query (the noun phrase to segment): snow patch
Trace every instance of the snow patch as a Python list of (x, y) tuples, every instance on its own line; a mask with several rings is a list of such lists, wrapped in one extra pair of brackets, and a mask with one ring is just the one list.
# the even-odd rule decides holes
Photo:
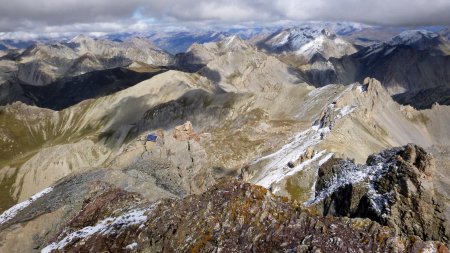
[(296, 52), (297, 55), (304, 55), (308, 57), (312, 57), (314, 54), (322, 51), (324, 43), (327, 38), (323, 35), (322, 35), (300, 47)]
[(232, 44), (233, 40), (234, 41), (236, 37), (236, 35), (234, 35), (230, 37), (230, 40), (229, 38), (227, 44), (226, 42), (226, 47), (227, 47)]
[[(266, 188), (270, 188), (272, 184), (280, 181), (286, 177), (294, 174), (302, 170), (307, 165), (317, 160), (322, 157), (322, 159), (318, 162), (322, 164), (332, 157), (332, 153), (326, 155), (326, 150), (323, 150), (312, 156), (312, 158), (301, 163), (292, 168), (288, 166), (288, 163), (298, 160), (301, 156), (305, 154), (308, 148), (313, 147), (320, 143), (326, 135), (331, 132), (331, 128), (318, 119), (314, 125), (308, 129), (299, 133), (289, 142), (273, 153), (255, 160), (251, 165), (254, 165), (260, 163), (264, 166), (259, 170), (257, 175), (251, 179), (252, 182)], [(357, 106), (345, 106), (341, 109), (335, 108), (336, 104), (332, 103), (327, 105), (327, 107), (323, 110), (340, 110), (340, 113), (334, 116), (334, 120), (337, 120), (351, 113)], [(325, 87), (314, 90), (310, 92), (309, 96), (314, 96), (326, 90)], [(347, 92), (351, 91), (354, 85), (350, 85), (340, 94), (339, 94), (337, 99)]]
[(392, 53), (395, 49), (396, 48), (390, 48), (384, 52), (384, 56), (387, 56)]
[(364, 91), (363, 87), (361, 86), (363, 85), (359, 85), (358, 84), (357, 89), (359, 92), (359, 93), (363, 93)]
[(321, 35), (321, 32), (323, 28), (315, 27), (309, 27), (305, 26), (307, 27), (301, 27), (295, 28), (290, 30), (290, 39), (291, 37), (290, 43), (292, 46), (292, 48), (297, 50), (301, 48), (304, 45)]
[(324, 164), (326, 162), (334, 155), (334, 153), (330, 153), (326, 155), (319, 161), (318, 165), (320, 166)]
[(271, 46), (278, 47), (286, 45), (289, 45), (290, 48), (295, 51), (300, 49), (304, 45), (318, 37), (322, 35), (322, 31), (331, 35), (330, 30), (332, 34), (346, 35), (355, 32), (369, 26), (354, 23), (344, 22), (309, 22), (302, 25), (298, 26), (294, 28), (286, 29), (276, 32), (273, 37), (268, 42)]
[(385, 44), (377, 44), (379, 45), (371, 46), (370, 49), (366, 52), (368, 52), (364, 57), (366, 58), (374, 54), (377, 54), (381, 52), (384, 48)]
[(305, 204), (309, 206), (316, 203), (321, 201), (330, 196), (340, 188), (346, 185), (353, 184), (360, 182), (369, 177), (369, 171), (363, 170), (357, 166), (352, 166), (355, 164), (349, 163), (345, 164), (341, 166), (343, 173), (333, 175), (333, 178), (331, 179), (327, 188), (318, 193), (315, 193)]
[(276, 47), (277, 46), (282, 46), (286, 44), (287, 42), (288, 44), (289, 37), (289, 33), (279, 33), (279, 34), (272, 38), (272, 40), (276, 41), (278, 41), (274, 43)]
[(325, 92), (329, 89), (333, 88), (332, 87), (332, 85), (328, 85), (318, 88), (316, 88), (310, 92), (308, 94), (309, 97), (315, 97), (319, 96)]
[(438, 37), (438, 34), (429, 31), (423, 30), (407, 30), (394, 37), (390, 42), (391, 45), (398, 45), (403, 44), (410, 45), (416, 43), (425, 38), (430, 39)]
[(340, 113), (341, 117), (343, 117), (349, 114), (355, 110), (356, 108), (356, 106), (353, 106), (348, 105), (344, 106), (344, 107), (340, 109)]
[(126, 250), (133, 250), (137, 248), (138, 246), (139, 245), (135, 242), (134, 242), (130, 244), (125, 247)]
[(27, 207), (32, 203), (38, 199), (51, 192), (54, 189), (51, 187), (49, 187), (34, 195), (27, 200), (15, 205), (9, 209), (3, 212), (0, 216), (0, 225), (13, 218), (21, 211)]
[(135, 225), (141, 224), (147, 221), (148, 218), (146, 214), (152, 211), (160, 202), (156, 202), (149, 207), (144, 209), (137, 210), (133, 210), (122, 215), (117, 217), (109, 217), (99, 222), (94, 226), (88, 226), (76, 231), (69, 234), (59, 241), (51, 244), (42, 249), (41, 253), (48, 253), (54, 250), (59, 250), (63, 249), (66, 245), (72, 242), (87, 238), (95, 234), (100, 234), (104, 235), (109, 234), (116, 233), (122, 229)]
[(333, 175), (331, 179), (327, 182), (327, 187), (319, 192), (313, 191), (313, 194), (309, 200), (304, 205), (309, 206), (322, 201), (343, 187), (360, 183), (366, 184), (368, 189), (367, 196), (371, 204), (370, 208), (382, 217), (386, 217), (390, 211), (389, 207), (393, 197), (391, 192), (380, 194), (375, 187), (378, 181), (389, 171), (396, 168), (395, 163), (396, 162), (388, 161), (380, 155), (376, 155), (374, 159), (376, 163), (372, 165), (358, 165), (348, 161), (344, 161), (339, 172)]
[(320, 143), (324, 135), (331, 131), (328, 127), (321, 128), (316, 125), (307, 130), (296, 135), (293, 140), (285, 145), (277, 151), (271, 154), (256, 160), (253, 164), (255, 164), (264, 161), (268, 161), (266, 165), (262, 168), (260, 176), (255, 181), (255, 183), (264, 187), (269, 188), (273, 183), (281, 181), (284, 177), (290, 176), (302, 170), (307, 165), (321, 157), (326, 152), (324, 150), (314, 155), (312, 159), (305, 161), (293, 168), (291, 168), (287, 165), (289, 162), (298, 160), (301, 155), (305, 154), (308, 148)]
[(339, 46), (348, 46), (349, 44), (350, 43), (346, 41), (341, 38), (337, 37), (338, 38), (334, 39), (334, 43)]

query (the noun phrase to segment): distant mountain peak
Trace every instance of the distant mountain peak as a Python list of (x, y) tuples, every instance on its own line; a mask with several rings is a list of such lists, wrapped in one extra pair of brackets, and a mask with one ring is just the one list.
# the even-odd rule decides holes
[(219, 43), (222, 49), (225, 50), (234, 50), (245, 49), (251, 47), (251, 45), (245, 41), (241, 39), (238, 35), (233, 35), (228, 37), (227, 37), (224, 39)]
[(135, 36), (125, 41), (137, 47), (148, 48), (150, 48), (156, 50), (161, 51), (161, 49), (157, 47), (154, 43), (147, 39), (143, 37), (139, 36)]
[(402, 45), (406, 45), (414, 47), (418, 49), (423, 50), (428, 48), (439, 43), (439, 38), (440, 36), (436, 33), (424, 30), (409, 30), (405, 31), (394, 37), (387, 43), (393, 46)]
[(92, 42), (95, 40), (89, 36), (88, 36), (84, 34), (80, 34), (76, 36), (75, 37), (68, 41), (68, 43), (79, 43), (79, 44), (88, 42)]
[(266, 45), (272, 49), (283, 51), (295, 51), (300, 50), (304, 46), (318, 38), (325, 37), (323, 38), (333, 40), (338, 37), (333, 31), (327, 28), (314, 26), (302, 26), (280, 30), (272, 34), (265, 42)]
[(295, 50), (296, 49), (298, 49), (312, 40), (313, 40), (322, 34), (324, 34), (322, 32), (326, 29), (318, 29), (315, 27), (299, 27), (295, 28), (289, 29), (289, 38), (287, 42), (289, 43), (291, 48)]
[(328, 38), (333, 39), (337, 37), (335, 33), (330, 30), (326, 28), (324, 28), (323, 30), (322, 28), (321, 34), (327, 37)]
[(139, 42), (152, 43), (149, 40), (141, 36), (134, 36), (130, 38), (129, 41), (134, 42)]

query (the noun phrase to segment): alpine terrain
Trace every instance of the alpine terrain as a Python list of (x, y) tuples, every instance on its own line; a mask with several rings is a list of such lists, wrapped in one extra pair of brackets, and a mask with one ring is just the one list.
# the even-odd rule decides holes
[[(157, 21), (151, 21), (153, 30), (126, 31), (43, 37), (7, 38), (0, 32), (0, 252), (449, 252), (450, 242), (450, 58), (449, 27), (370, 26), (351, 22), (324, 22), (282, 23), (258, 27), (237, 26), (225, 29), (159, 30)], [(145, 8), (132, 14), (138, 20)]]

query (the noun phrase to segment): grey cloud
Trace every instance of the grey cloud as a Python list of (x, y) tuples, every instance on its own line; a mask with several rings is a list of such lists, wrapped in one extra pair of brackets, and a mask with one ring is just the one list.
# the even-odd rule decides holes
[[(5, 0), (1, 3), (0, 14), (0, 30), (14, 30), (18, 28), (28, 29), (30, 27), (36, 27), (44, 25), (61, 25), (75, 23), (88, 23), (114, 20), (115, 19), (128, 18), (136, 8), (140, 1), (132, 0), (122, 1), (94, 0), (44, 0), (40, 1), (28, 0)], [(12, 23), (16, 26), (3, 26), (2, 23)]]
[[(339, 21), (353, 21), (373, 24), (396, 25), (450, 25), (450, 0), (375, 0), (371, 1), (355, 0), (243, 0), (124, 0), (117, 1), (111, 0), (12, 0), (1, 0), (0, 15), (0, 32), (43, 30), (47, 27), (66, 27), (84, 24), (134, 24), (140, 21), (132, 16), (139, 10), (139, 18), (150, 18), (161, 25), (165, 23), (182, 25), (203, 22), (220, 22), (224, 24), (235, 24), (241, 22), (269, 22), (279, 20), (290, 20), (301, 21), (316, 20)], [(98, 30), (104, 29), (98, 26)]]
[[(336, 1), (326, 0), (304, 1), (297, 1), (289, 0), (283, 2), (280, 8), (290, 7), (284, 11), (289, 19), (303, 19), (301, 18), (334, 21), (339, 20), (345, 20), (361, 22), (373, 24), (392, 25), (443, 25), (450, 25), (450, 1), (446, 0), (437, 0), (433, 1), (425, 0), (375, 0), (371, 1), (349, 0), (340, 0)], [(286, 2), (291, 4), (285, 4)]]

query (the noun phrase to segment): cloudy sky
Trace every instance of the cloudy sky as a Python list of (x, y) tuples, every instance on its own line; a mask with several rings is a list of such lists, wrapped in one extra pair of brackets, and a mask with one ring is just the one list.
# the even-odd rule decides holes
[(98, 0), (0, 0), (0, 35), (19, 36), (32, 36), (38, 34), (45, 34), (49, 36), (58, 36), (62, 34), (81, 33), (106, 33), (128, 31), (144, 31), (160, 29), (205, 28), (219, 26), (223, 27), (240, 25), (247, 26), (261, 26), (284, 22), (321, 21), (348, 21), (395, 26), (434, 25), (450, 25), (450, 0), (239, 0)]

